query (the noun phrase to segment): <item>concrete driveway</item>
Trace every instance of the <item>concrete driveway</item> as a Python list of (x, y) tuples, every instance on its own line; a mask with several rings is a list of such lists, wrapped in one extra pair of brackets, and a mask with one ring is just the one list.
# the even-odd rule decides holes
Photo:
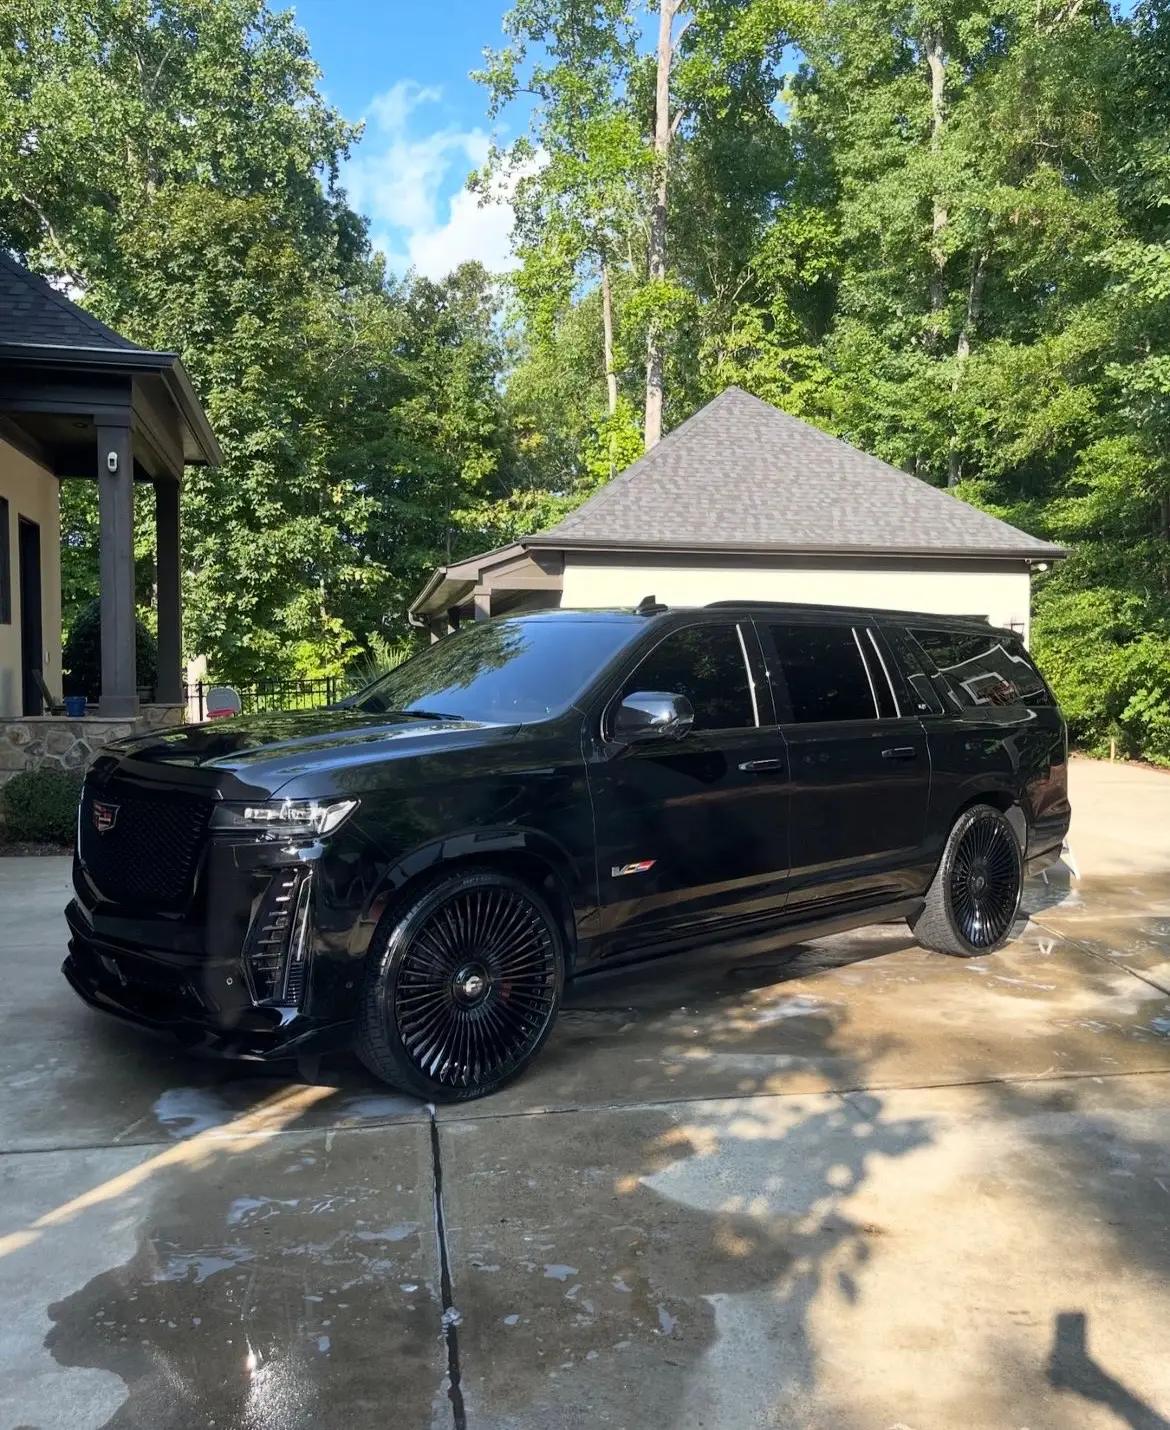
[(537, 1067), (492, 1101), (438, 1113), (389, 1094), (354, 1067), (327, 1069), (320, 1087), (201, 1062), (83, 1008), (61, 980), (66, 861), (0, 860), (0, 1429), (390, 1427), (673, 1430), (1049, 1430), (1170, 1424), (1170, 775), (1078, 761), (1073, 768), (1075, 882), (1060, 870), (1028, 887), (1029, 924), (1003, 953), (966, 962), (923, 953), (894, 925), (746, 960), (697, 956), (582, 986)]

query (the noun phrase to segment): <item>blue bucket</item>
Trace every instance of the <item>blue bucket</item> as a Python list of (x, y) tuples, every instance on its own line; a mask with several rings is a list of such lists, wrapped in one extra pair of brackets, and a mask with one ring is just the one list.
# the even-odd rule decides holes
[(85, 696), (72, 695), (64, 698), (66, 714), (72, 718), (83, 718), (86, 714), (87, 701)]

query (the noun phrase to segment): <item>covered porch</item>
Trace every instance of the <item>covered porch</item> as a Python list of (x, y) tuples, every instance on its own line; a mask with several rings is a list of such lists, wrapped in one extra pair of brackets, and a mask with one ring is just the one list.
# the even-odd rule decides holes
[[(23, 291), (25, 332), (5, 322), (0, 347), (0, 444), (24, 458), (24, 468), (56, 491), (57, 482), (76, 480), (97, 482), (100, 535), (101, 686), (97, 717), (111, 721), (133, 720), (141, 713), (136, 648), (134, 521), (136, 500), (152, 503), (157, 534), (155, 582), (159, 673), (152, 700), (159, 705), (180, 705), (183, 700), (180, 497), (184, 468), (193, 464), (218, 465), (222, 458), (213, 433), (178, 356), (139, 348), (101, 324), (31, 274), (5, 259), (0, 277), (0, 311)], [(58, 602), (45, 599), (41, 583), (23, 573), (19, 583), (20, 665), (16, 718), (46, 715), (46, 694), (56, 703), (61, 672), (48, 670), (58, 633), (50, 628)], [(29, 548), (29, 565), (57, 567)], [(22, 520), (22, 537), (40, 535), (26, 530), (36, 524)]]

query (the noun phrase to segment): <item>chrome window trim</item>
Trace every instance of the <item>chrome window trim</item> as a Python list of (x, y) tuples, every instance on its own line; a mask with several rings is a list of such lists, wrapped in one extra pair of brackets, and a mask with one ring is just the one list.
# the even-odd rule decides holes
[(874, 708), (874, 719), (881, 719), (880, 707), (871, 671), (861, 642), (856, 628), (851, 628), (858, 654), (865, 672)]
[(873, 629), (868, 627), (867, 633), (871, 644), (877, 656), (889, 688), (897, 718), (902, 718), (903, 714), (895, 685), (891, 678), (889, 669)]
[(742, 623), (736, 622), (736, 630), (745, 667), (751, 699), (755, 724), (755, 728), (760, 728), (760, 720), (755, 679), (744, 636)]

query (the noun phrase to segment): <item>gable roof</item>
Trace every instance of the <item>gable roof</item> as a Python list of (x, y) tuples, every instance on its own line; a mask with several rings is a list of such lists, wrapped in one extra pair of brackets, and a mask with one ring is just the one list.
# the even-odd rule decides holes
[(0, 250), (0, 343), (35, 346), (114, 350), (136, 352), (145, 351), (105, 325)]
[(107, 326), (0, 249), (0, 363), (25, 370), (49, 368), (91, 370), (96, 367), (137, 376), (155, 373), (169, 392), (185, 429), (184, 452), (186, 462), (222, 466), (223, 456), (202, 405), (177, 354), (150, 350), (137, 345)]
[(1062, 549), (1033, 537), (735, 387), (729, 387), (553, 528), (522, 540), (525, 546), (609, 549), (976, 556), (985, 555), (1043, 560), (1062, 557)]

